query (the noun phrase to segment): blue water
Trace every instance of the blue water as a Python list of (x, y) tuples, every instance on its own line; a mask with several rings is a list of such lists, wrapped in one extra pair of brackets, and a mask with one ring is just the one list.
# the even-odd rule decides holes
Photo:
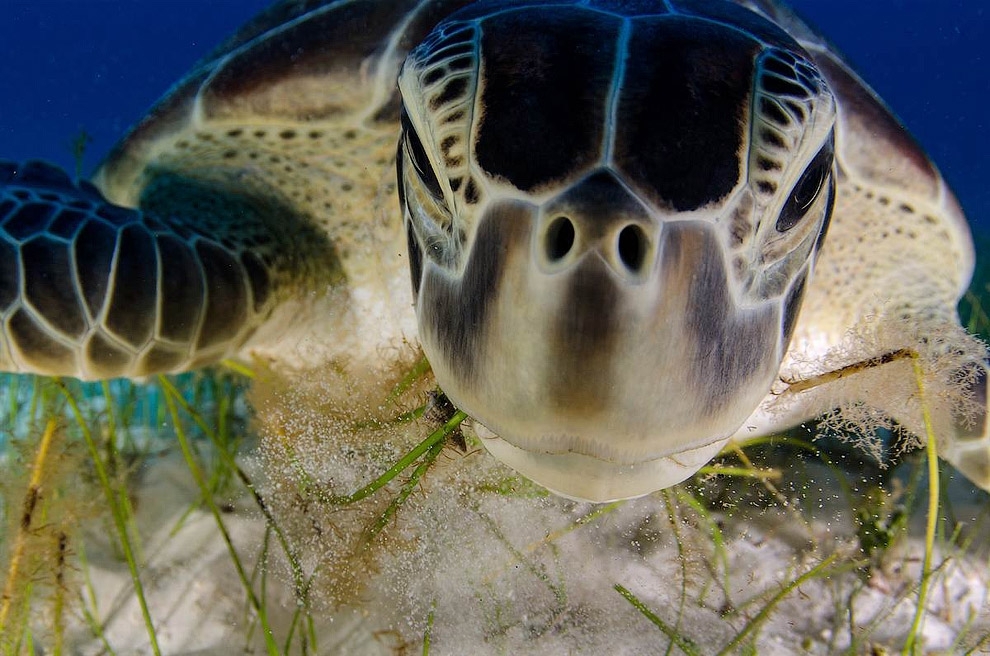
[[(71, 141), (83, 129), (93, 137), (86, 155), (86, 172), (91, 170), (110, 146), (195, 61), (267, 2), (260, 0), (2, 0), (0, 14), (0, 157), (14, 159), (41, 157), (72, 168)], [(990, 227), (990, 16), (984, 0), (799, 0), (792, 3), (839, 46), (927, 148), (957, 192), (971, 219)]]

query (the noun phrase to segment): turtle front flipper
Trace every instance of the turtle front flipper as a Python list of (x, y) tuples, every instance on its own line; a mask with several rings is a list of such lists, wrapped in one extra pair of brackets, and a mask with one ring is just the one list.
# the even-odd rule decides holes
[[(290, 219), (275, 204), (161, 171), (146, 184), (138, 210), (111, 205), (95, 187), (85, 182), (74, 184), (60, 169), (35, 161), (21, 165), (0, 163), (0, 369), (91, 379), (140, 376), (191, 369), (235, 354), (272, 312), (286, 283), (293, 282), (293, 267), (280, 259), (274, 223)], [(324, 247), (326, 240), (307, 233), (308, 249)]]

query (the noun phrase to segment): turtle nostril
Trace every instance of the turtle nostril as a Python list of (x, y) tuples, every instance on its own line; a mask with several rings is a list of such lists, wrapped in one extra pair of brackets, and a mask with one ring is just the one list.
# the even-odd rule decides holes
[(648, 246), (646, 234), (640, 226), (631, 223), (621, 230), (618, 237), (618, 256), (623, 265), (630, 271), (638, 274), (645, 262)]
[(547, 230), (546, 237), (546, 252), (548, 259), (551, 263), (555, 263), (563, 259), (571, 250), (575, 241), (575, 232), (574, 225), (568, 217), (564, 216), (558, 216), (551, 221)]

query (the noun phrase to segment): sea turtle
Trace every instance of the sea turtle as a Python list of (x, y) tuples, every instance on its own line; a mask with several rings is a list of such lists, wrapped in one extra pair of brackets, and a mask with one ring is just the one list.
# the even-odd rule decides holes
[[(963, 214), (937, 170), (877, 97), (824, 41), (788, 9), (774, 0), (337, 0), (304, 2), (284, 0), (245, 25), (172, 89), (111, 153), (89, 184), (37, 162), (0, 165), (0, 369), (95, 379), (182, 371), (232, 357), (268, 357), (290, 371), (336, 359), (353, 368), (377, 368), (399, 349), (421, 345), (444, 392), (476, 420), (476, 430), (491, 453), (530, 478), (565, 496), (598, 501), (642, 495), (686, 479), (734, 437), (740, 440), (797, 424), (839, 403), (884, 411), (916, 433), (924, 433), (922, 406), (931, 411), (943, 455), (981, 486), (990, 487), (983, 353), (960, 329), (955, 306), (970, 279), (975, 253)], [(954, 384), (975, 409), (967, 415), (944, 392)]]

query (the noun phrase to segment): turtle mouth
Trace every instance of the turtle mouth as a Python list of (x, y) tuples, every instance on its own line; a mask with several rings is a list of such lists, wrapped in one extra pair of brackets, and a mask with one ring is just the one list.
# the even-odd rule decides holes
[[(417, 306), (422, 344), (442, 388), (455, 404), (501, 437), (484, 441), (494, 455), (532, 479), (566, 496), (597, 500), (641, 495), (683, 480), (701, 466), (756, 408), (775, 378), (782, 352), (779, 303), (740, 308), (732, 294), (725, 258), (713, 224), (694, 220), (652, 225), (642, 216), (600, 211), (581, 213), (587, 204), (556, 205), (504, 200), (491, 203), (480, 219), (463, 269), (456, 274), (432, 261), (425, 261)], [(642, 225), (651, 259), (631, 273), (616, 256), (619, 233), (625, 225)], [(547, 217), (568, 216), (576, 230), (565, 263), (547, 261)]]
[(504, 464), (558, 495), (578, 501), (601, 503), (644, 496), (656, 490), (675, 485), (687, 479), (719, 452), (727, 440), (723, 439), (707, 445), (684, 450), (674, 454), (633, 463), (621, 463), (594, 455), (572, 451), (558, 452), (544, 452), (520, 448), (476, 421), (473, 430), (489, 452)]

